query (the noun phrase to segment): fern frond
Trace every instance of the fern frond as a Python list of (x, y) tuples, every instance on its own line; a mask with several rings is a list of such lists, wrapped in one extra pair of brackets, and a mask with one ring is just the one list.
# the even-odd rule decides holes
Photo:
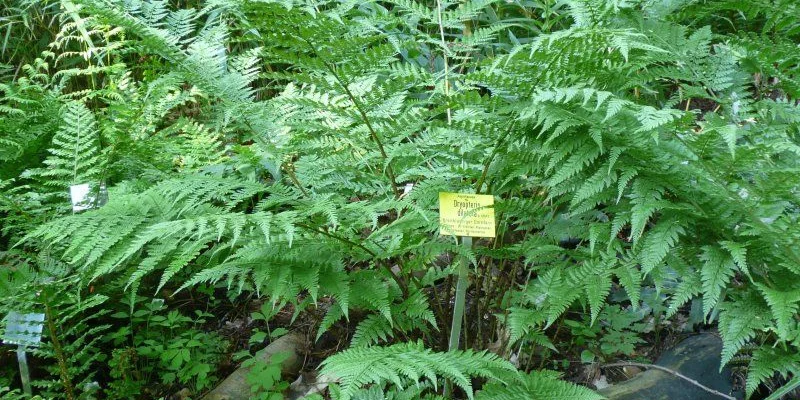
[(707, 316), (720, 300), (725, 300), (721, 298), (722, 290), (734, 275), (735, 265), (732, 259), (718, 248), (713, 246), (707, 246), (703, 248), (703, 253), (700, 258), (703, 262), (700, 272), (702, 282), (703, 298), (703, 306), (704, 314)]
[(693, 271), (688, 271), (688, 273), (684, 274), (681, 281), (676, 289), (674, 294), (670, 297), (669, 306), (666, 315), (668, 317), (674, 316), (680, 309), (683, 305), (696, 296), (701, 294), (703, 290), (700, 274)]
[(683, 227), (678, 221), (668, 219), (659, 222), (648, 232), (644, 240), (643, 246), (640, 252), (640, 257), (643, 273), (647, 274), (663, 261), (667, 254), (677, 242), (680, 235), (686, 232)]
[(523, 399), (560, 400), (600, 400), (605, 398), (587, 388), (560, 380), (557, 374), (546, 371), (534, 371), (528, 374), (519, 374), (516, 380), (503, 384), (493, 382), (487, 385), (477, 394), (476, 399), (481, 400), (519, 400)]
[(795, 352), (787, 352), (780, 349), (766, 348), (760, 348), (754, 352), (749, 366), (745, 389), (748, 397), (753, 395), (758, 388), (760, 384), (773, 377), (777, 373), (786, 378), (791, 375), (796, 376), (800, 373), (800, 356)]
[(800, 289), (784, 290), (770, 288), (764, 284), (757, 283), (756, 286), (763, 295), (771, 310), (776, 323), (775, 330), (781, 340), (789, 340), (795, 337), (798, 329), (795, 317), (800, 306)]
[(435, 389), (440, 378), (450, 379), (467, 393), (469, 398), (473, 398), (471, 376), (498, 379), (503, 372), (513, 371), (515, 367), (493, 354), (484, 352), (477, 353), (470, 350), (444, 353), (437, 353), (425, 348), (421, 343), (402, 343), (386, 347), (362, 347), (352, 348), (336, 354), (323, 361), (321, 373), (338, 378), (342, 386), (341, 399), (348, 400), (362, 387), (369, 384), (380, 384), (388, 381), (400, 388), (404, 387), (403, 378), (415, 383), (424, 380), (433, 384)]
[(81, 102), (75, 101), (66, 104), (61, 111), (62, 127), (53, 138), (51, 146), (47, 151), (51, 154), (44, 162), (47, 168), (28, 170), (27, 176), (37, 176), (46, 180), (43, 184), (65, 190), (71, 185), (87, 183), (97, 183), (101, 176), (103, 164), (103, 160), (99, 144), (99, 135), (97, 131), (95, 118), (92, 112)]
[(756, 299), (746, 299), (753, 302), (733, 303), (724, 303), (720, 306), (721, 310), (719, 317), (719, 329), (723, 342), (720, 370), (735, 357), (738, 352), (751, 340), (756, 336), (756, 334), (768, 324), (768, 320), (764, 318), (764, 314), (767, 310), (763, 306), (759, 306)]

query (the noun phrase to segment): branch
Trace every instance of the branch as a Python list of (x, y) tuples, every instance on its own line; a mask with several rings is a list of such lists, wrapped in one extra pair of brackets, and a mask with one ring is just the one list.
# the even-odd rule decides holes
[(737, 400), (736, 398), (705, 386), (701, 384), (697, 381), (686, 376), (674, 370), (661, 366), (653, 364), (649, 364), (633, 362), (618, 362), (602, 365), (601, 368), (603, 368), (633, 366), (642, 368), (655, 369), (671, 374), (688, 382), (708, 392), (729, 400)]
[(297, 226), (307, 230), (322, 234), (331, 238), (335, 239), (352, 246), (359, 248), (363, 250), (372, 257), (377, 257), (377, 254), (368, 248), (361, 244), (352, 241), (348, 239), (334, 234), (318, 228), (313, 227), (300, 223), (296, 223)]

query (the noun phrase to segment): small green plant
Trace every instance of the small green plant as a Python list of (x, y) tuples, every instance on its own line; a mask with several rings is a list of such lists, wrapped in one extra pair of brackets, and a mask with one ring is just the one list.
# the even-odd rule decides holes
[(119, 311), (111, 316), (128, 320), (129, 325), (121, 327), (110, 336), (116, 349), (110, 361), (110, 368), (119, 380), (114, 393), (120, 395), (140, 388), (156, 376), (162, 384), (169, 386), (174, 384), (187, 385), (195, 392), (200, 392), (210, 387), (216, 380), (214, 372), (218, 363), (228, 344), (213, 332), (205, 332), (201, 328), (212, 315), (196, 310), (194, 319), (184, 315), (176, 310), (169, 310), (162, 299), (137, 298), (131, 311)]
[(279, 312), (281, 308), (266, 302), (262, 304), (262, 305), (259, 311), (251, 313), (251, 319), (255, 322), (260, 322), (264, 324), (266, 331), (256, 328), (252, 333), (249, 340), (249, 345), (255, 345), (263, 343), (268, 340), (274, 340), (287, 333), (289, 331), (284, 327), (279, 327), (275, 329), (271, 329), (269, 325), (270, 320)]
[(636, 346), (646, 342), (639, 336), (647, 329), (647, 324), (641, 321), (646, 317), (641, 313), (623, 309), (617, 305), (608, 305), (602, 311), (595, 322), (591, 323), (588, 316), (580, 321), (570, 319), (566, 319), (562, 322), (568, 327), (573, 338), (573, 345), (579, 348), (586, 348), (581, 354), (581, 361), (586, 362), (594, 361), (596, 356), (604, 360), (619, 356), (629, 356), (634, 355)]
[(279, 352), (271, 355), (268, 362), (264, 362), (262, 359), (250, 356), (242, 362), (241, 367), (250, 369), (246, 378), (251, 390), (251, 399), (264, 400), (280, 400), (284, 398), (283, 391), (289, 387), (289, 383), (282, 379), (281, 370), (282, 372), (281, 363), (289, 357), (291, 353), (283, 352)]
[(132, 398), (142, 393), (145, 387), (148, 383), (145, 379), (139, 367), (139, 357), (135, 348), (129, 347), (123, 347), (121, 348), (115, 348), (112, 352), (108, 362), (109, 373), (112, 379), (105, 391), (106, 395), (110, 397), (123, 398)]

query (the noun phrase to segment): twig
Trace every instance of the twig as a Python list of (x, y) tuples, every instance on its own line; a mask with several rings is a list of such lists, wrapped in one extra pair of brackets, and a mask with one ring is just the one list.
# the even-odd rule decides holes
[(50, 338), (55, 355), (58, 363), (59, 373), (63, 387), (64, 392), (68, 400), (75, 400), (74, 387), (71, 381), (64, 350), (59, 339), (59, 333), (53, 320), (54, 317), (48, 293), (46, 288), (43, 292), (43, 304), (45, 308), (45, 312), (46, 318), (45, 322), (50, 335)]
[(729, 400), (737, 400), (736, 398), (705, 386), (697, 381), (686, 376), (674, 370), (661, 366), (653, 364), (649, 364), (633, 362), (616, 362), (618, 363), (613, 363), (602, 365), (601, 368), (619, 367), (632, 366), (649, 369), (656, 369), (671, 374), (688, 382), (708, 392)]
[(301, 184), (297, 178), (292, 168), (292, 166), (288, 165), (285, 169), (285, 170), (290, 179), (293, 183), (301, 192), (305, 197), (309, 197), (309, 193), (306, 190)]

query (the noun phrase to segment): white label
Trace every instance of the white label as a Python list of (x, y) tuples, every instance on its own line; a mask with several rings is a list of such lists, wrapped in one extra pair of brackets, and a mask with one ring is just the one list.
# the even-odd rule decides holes
[(90, 194), (90, 184), (80, 184), (78, 185), (74, 185), (70, 187), (70, 192), (72, 207), (73, 212), (83, 211), (91, 208), (94, 199)]

